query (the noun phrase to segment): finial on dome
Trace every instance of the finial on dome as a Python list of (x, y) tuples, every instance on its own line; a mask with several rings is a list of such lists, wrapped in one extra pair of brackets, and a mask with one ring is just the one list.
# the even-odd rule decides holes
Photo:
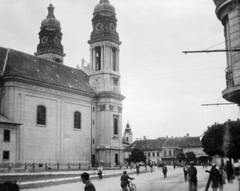
[(47, 18), (55, 18), (54, 13), (54, 8), (52, 4), (50, 4), (48, 8), (48, 13)]
[(109, 3), (109, 1), (107, 0), (100, 0), (100, 3)]

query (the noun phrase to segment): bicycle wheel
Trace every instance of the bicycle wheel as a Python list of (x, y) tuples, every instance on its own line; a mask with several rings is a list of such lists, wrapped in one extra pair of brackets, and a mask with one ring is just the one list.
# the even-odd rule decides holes
[(132, 184), (131, 187), (131, 191), (137, 191), (136, 185), (134, 184)]

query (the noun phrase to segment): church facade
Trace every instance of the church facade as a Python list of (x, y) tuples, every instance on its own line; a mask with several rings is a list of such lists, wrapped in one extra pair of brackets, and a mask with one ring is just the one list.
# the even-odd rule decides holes
[(49, 5), (47, 18), (42, 21), (39, 34), (39, 42), (35, 55), (31, 55), (14, 50), (0, 47), (0, 68), (1, 74), (0, 97), (0, 162), (57, 163), (91, 163), (93, 166), (100, 163), (105, 166), (113, 166), (121, 164), (123, 160), (122, 129), (122, 102), (125, 97), (121, 94), (121, 90), (119, 66), (119, 48), (121, 44), (117, 30), (117, 22), (115, 8), (110, 4), (108, 0), (101, 0), (99, 4), (95, 6), (92, 20), (93, 30), (88, 42), (90, 46), (90, 66), (81, 68), (72, 68), (64, 65), (64, 59), (65, 55), (62, 43), (61, 23), (54, 17), (54, 8), (52, 4)]

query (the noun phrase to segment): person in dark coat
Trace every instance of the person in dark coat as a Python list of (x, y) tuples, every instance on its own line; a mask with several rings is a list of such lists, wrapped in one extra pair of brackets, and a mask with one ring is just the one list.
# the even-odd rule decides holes
[(233, 183), (233, 175), (234, 173), (232, 163), (231, 165), (230, 161), (227, 161), (225, 167), (225, 169), (227, 176), (228, 183)]
[(192, 185), (194, 189), (193, 190), (196, 191), (197, 191), (197, 182), (198, 184), (197, 176), (197, 170), (195, 166), (194, 168), (194, 163), (192, 160), (190, 163), (190, 167), (188, 168), (189, 182), (189, 190), (192, 190), (192, 189)]
[(129, 178), (131, 180), (135, 179), (128, 176), (126, 171), (123, 171), (123, 174), (120, 179), (121, 183), (121, 186), (123, 191), (127, 190), (127, 188), (126, 188), (129, 183)]
[(85, 172), (81, 174), (81, 177), (82, 181), (85, 185), (84, 191), (96, 191), (96, 190), (94, 186), (90, 181), (89, 178), (89, 174)]
[(162, 171), (165, 179), (166, 177), (167, 179), (167, 172), (168, 170), (166, 164), (163, 164)]
[(218, 167), (214, 162), (210, 171), (209, 170), (205, 170), (205, 172), (211, 173), (209, 175), (209, 177), (205, 191), (207, 191), (210, 186), (210, 182), (211, 184), (213, 191), (217, 191), (218, 188), (220, 188), (220, 191), (224, 190), (223, 189), (223, 174), (222, 170), (218, 168)]
[(188, 169), (187, 165), (185, 164), (184, 163), (183, 170), (184, 174), (184, 178), (185, 182), (187, 181)]

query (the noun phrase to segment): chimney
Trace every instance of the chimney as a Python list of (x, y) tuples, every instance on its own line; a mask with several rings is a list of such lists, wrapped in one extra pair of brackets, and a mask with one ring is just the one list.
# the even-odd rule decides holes
[(168, 136), (165, 137), (168, 138)]
[(189, 133), (187, 133), (186, 136), (189, 137)]

